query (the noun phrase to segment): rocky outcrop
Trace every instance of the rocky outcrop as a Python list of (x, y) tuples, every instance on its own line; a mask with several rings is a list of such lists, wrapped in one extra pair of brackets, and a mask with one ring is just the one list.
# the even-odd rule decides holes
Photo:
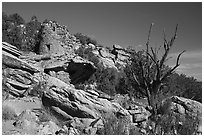
[[(42, 24), (41, 39), (39, 50), (40, 54), (20, 52), (17, 48), (7, 43), (2, 43), (3, 51), (3, 84), (4, 92), (8, 93), (10, 97), (4, 97), (5, 99), (3, 106), (8, 108), (13, 111), (17, 117), (12, 123), (10, 132), (9, 134), (53, 134), (63, 134), (76, 135), (81, 133), (94, 135), (97, 134), (98, 129), (102, 129), (104, 125), (103, 117), (108, 114), (111, 113), (117, 116), (118, 118), (125, 117), (132, 122), (139, 123), (146, 120), (149, 114), (145, 115), (146, 113), (142, 108), (137, 110), (126, 110), (113, 100), (111, 96), (111, 92), (115, 93), (115, 86), (125, 65), (125, 60), (128, 59), (128, 52), (119, 46), (114, 45), (112, 54), (110, 49), (91, 44), (83, 45), (72, 35), (71, 35), (66, 27), (61, 26), (55, 22), (51, 21)], [(76, 89), (77, 84), (82, 83), (88, 80), (94, 80), (92, 84), (88, 83), (88, 87)], [(55, 124), (61, 120), (67, 122), (61, 122), (61, 127)], [(106, 91), (110, 92), (109, 95), (99, 89), (106, 89)], [(109, 88), (110, 84), (113, 88)], [(54, 121), (54, 119), (58, 119), (58, 121)], [(16, 131), (15, 133), (11, 132), (12, 131)]]
[(8, 52), (17, 57), (18, 57), (23, 54), (14, 46), (6, 42), (2, 42), (2, 48), (3, 50)]
[[(61, 26), (54, 22), (50, 21), (42, 24), (41, 39), (39, 50), (40, 54), (20, 52), (17, 48), (7, 43), (2, 43), (3, 49), (3, 89), (9, 96), (4, 97), (4, 106), (14, 111), (16, 117), (18, 118), (13, 121), (9, 128), (11, 128), (7, 134), (59, 134), (64, 134), (75, 135), (80, 134), (83, 130), (83, 134), (97, 134), (97, 130), (103, 128), (104, 124), (102, 119), (106, 114), (111, 113), (115, 114), (118, 117), (127, 117), (131, 119), (131, 114), (117, 103), (111, 101), (114, 99), (109, 95), (96, 88), (98, 86), (106, 86), (101, 80), (106, 82), (108, 84), (115, 85), (122, 70), (119, 66), (121, 60), (115, 58), (115, 55), (111, 53), (108, 49), (91, 44), (85, 45), (85, 49), (81, 44), (74, 36), (70, 34), (66, 27)], [(94, 77), (97, 77), (97, 83), (88, 84), (89, 88), (76, 89), (74, 85), (80, 84)], [(49, 119), (49, 113), (57, 119), (67, 122), (62, 123), (62, 128), (59, 127), (53, 119)], [(83, 55), (81, 55), (80, 50), (83, 50)], [(38, 100), (32, 99), (34, 98), (41, 98)], [(45, 112), (46, 108), (49, 112)], [(4, 124), (8, 124), (6, 121)]]
[[(87, 44), (89, 45), (84, 45), (80, 47), (76, 50), (76, 53), (82, 57), (94, 63), (94, 64), (97, 68), (97, 69), (92, 78), (97, 84), (97, 89), (101, 90), (104, 92), (110, 94), (108, 95), (112, 95), (116, 93), (116, 85), (117, 85), (120, 78), (123, 77), (123, 68), (124, 68), (126, 64), (126, 60), (127, 60), (129, 55), (127, 51), (126, 53), (126, 50), (122, 48), (118, 49), (112, 49), (116, 52), (111, 52), (111, 50), (110, 49), (95, 45), (91, 44)], [(123, 52), (125, 54), (120, 54), (120, 58), (117, 57), (119, 51)], [(103, 86), (106, 85), (106, 87)], [(117, 50), (117, 55), (116, 53)]]
[(139, 123), (144, 121), (148, 121), (148, 119), (151, 115), (151, 113), (145, 109), (145, 108), (141, 106), (138, 106), (134, 109), (128, 110), (128, 111), (133, 117), (133, 123)]
[(126, 60), (128, 60), (130, 56), (130, 52), (126, 49), (121, 47), (121, 46), (115, 44), (114, 46), (113, 44), (113, 50), (112, 48), (111, 53), (115, 55), (115, 60), (118, 60), (116, 62), (116, 66), (120, 68), (121, 66), (124, 67), (126, 66)]
[(3, 50), (2, 52), (3, 56), (2, 54), (2, 59), (3, 65), (4, 65), (11, 68), (16, 68), (28, 71), (32, 73), (39, 72), (40, 72), (40, 69), (38, 67), (31, 64), (29, 64), (25, 61), (21, 59), (20, 59), (17, 57)]
[(46, 54), (40, 55), (36, 54), (32, 53), (34, 54), (23, 55), (19, 56), (20, 59), (29, 60), (37, 61), (46, 60), (50, 60), (51, 59), (51, 55), (50, 54)]
[(37, 82), (29, 72), (22, 70), (18, 69), (6, 68), (3, 70), (3, 86), (4, 84), (11, 94), (17, 97), (23, 96), (28, 93), (27, 92), (27, 91), (32, 89), (33, 86), (37, 84)]
[[(118, 106), (112, 104), (112, 103), (105, 99), (99, 98), (96, 96), (82, 90), (73, 89), (75, 88), (69, 86), (65, 83), (53, 77), (47, 75), (47, 80), (45, 80), (49, 83), (47, 85), (49, 90), (46, 90), (46, 91), (43, 97), (43, 102), (45, 106), (47, 106), (57, 108), (58, 112), (63, 112), (62, 116), (65, 113), (70, 116), (72, 117), (85, 118), (90, 118), (94, 119), (100, 117), (102, 113), (115, 112), (116, 112), (123, 108)], [(125, 115), (129, 114), (125, 110), (123, 113)]]
[(96, 68), (93, 63), (85, 60), (79, 57), (77, 58), (75, 58), (71, 60), (67, 68), (66, 67), (66, 72), (68, 72), (70, 74), (71, 82), (74, 84), (86, 81), (87, 80), (93, 75), (91, 74), (94, 74), (96, 70)]
[[(93, 63), (83, 59), (84, 58), (78, 57), (76, 58), (75, 58), (68, 60), (61, 61), (57, 60), (50, 60), (45, 63), (44, 68), (44, 72), (51, 75), (52, 76), (54, 76), (58, 78), (60, 77), (59, 75), (63, 73), (66, 74), (63, 76), (69, 75), (71, 80), (70, 82), (73, 84), (79, 83), (89, 79), (92, 74), (96, 71), (96, 67), (93, 64)], [(62, 80), (63, 80), (62, 76), (61, 79)], [(66, 80), (63, 81), (66, 82)]]

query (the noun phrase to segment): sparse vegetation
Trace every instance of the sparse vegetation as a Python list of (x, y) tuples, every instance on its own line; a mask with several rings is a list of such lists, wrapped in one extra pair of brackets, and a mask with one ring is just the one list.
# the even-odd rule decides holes
[(114, 69), (110, 70), (112, 69), (107, 69), (102, 70), (97, 70), (94, 74), (91, 79), (91, 81), (96, 81), (97, 83), (97, 89), (102, 91), (112, 96), (116, 94), (117, 93), (116, 88), (116, 87), (118, 83), (119, 78), (119, 74), (115, 73), (115, 70)]
[(173, 73), (166, 81), (165, 87), (163, 89), (163, 93), (166, 97), (167, 95), (167, 94), (180, 96), (183, 97), (198, 101), (198, 102), (202, 102), (202, 82), (197, 81), (195, 78), (186, 76), (185, 74), (181, 74)]
[(81, 33), (77, 33), (74, 35), (77, 39), (81, 40), (80, 41), (83, 45), (91, 43), (92, 44), (97, 45), (97, 41), (88, 36)]
[[(89, 86), (94, 83), (94, 88), (95, 88), (112, 96), (119, 94), (128, 95), (128, 97), (123, 99), (113, 100), (119, 103), (122, 107), (129, 110), (130, 106), (137, 104), (135, 100), (143, 99), (148, 100), (149, 110), (152, 114), (148, 122), (156, 124), (151, 128), (151, 131), (147, 125), (147, 134), (156, 134), (165, 135), (169, 134), (178, 135), (184, 135), (195, 134), (200, 121), (195, 117), (188, 115), (183, 115), (173, 112), (169, 109), (171, 104), (168, 101), (163, 108), (160, 108), (161, 103), (164, 98), (174, 95), (191, 99), (202, 102), (202, 83), (192, 77), (188, 77), (183, 74), (177, 74), (175, 71), (179, 64), (180, 57), (184, 52), (179, 53), (174, 67), (170, 67), (164, 63), (168, 60), (168, 55), (170, 50), (173, 46), (177, 35), (177, 27), (172, 38), (168, 41), (164, 33), (163, 51), (159, 59), (159, 49), (154, 49), (149, 46), (149, 42), (152, 25), (151, 25), (146, 46), (147, 46), (146, 51), (137, 51), (130, 49), (130, 57), (125, 68), (119, 74), (114, 68), (110, 69), (101, 68), (97, 66), (98, 68), (91, 78), (84, 82), (75, 84), (75, 89), (80, 89), (85, 91), (89, 89), (91, 90)], [(19, 14), (13, 14), (8, 16), (3, 12), (2, 19), (2, 40), (16, 46), (20, 50), (26, 52), (33, 52), (38, 53), (38, 49), (41, 38), (41, 24), (34, 15), (27, 24)], [(108, 135), (140, 135), (139, 127), (130, 124), (130, 121), (125, 117), (117, 117), (116, 114), (110, 113), (102, 117), (104, 126), (103, 128), (97, 130), (97, 134)], [(52, 101), (44, 100), (42, 107), (42, 113), (39, 117), (40, 122), (45, 122), (52, 121), (61, 127), (65, 124), (67, 119), (60, 115), (49, 106)], [(89, 43), (99, 46), (96, 40), (93, 39), (88, 36), (81, 33), (78, 33), (74, 35), (80, 42), (81, 47), (74, 51), (75, 53), (85, 59), (88, 59), (88, 55), (91, 48), (84, 49)], [(28, 91), (28, 95), (37, 97), (43, 99), (44, 92), (47, 88), (46, 82), (42, 81), (38, 83), (34, 83)], [(6, 121), (9, 120), (15, 120), (17, 116), (14, 110), (7, 106), (3, 106), (2, 111), (2, 119)], [(63, 71), (58, 71), (55, 77), (70, 85), (70, 79), (69, 74)], [(3, 80), (7, 78), (3, 76), (2, 84), (2, 93), (3, 101), (10, 97), (9, 88), (5, 85), (6, 81)], [(103, 104), (98, 103), (98, 94), (92, 97), (90, 92), (90, 96), (80, 102), (86, 104), (86, 100), (93, 99), (99, 105)], [(68, 96), (70, 97), (72, 93), (65, 93), (62, 95), (56, 96), (56, 100), (58, 99), (64, 103), (63, 98)], [(78, 102), (86, 95), (79, 94), (80, 98), (77, 103), (73, 105), (73, 109), (79, 109)], [(23, 82), (20, 75), (16, 79)], [(79, 129), (78, 129), (82, 135), (84, 129)], [(112, 53), (110, 47), (106, 52)], [(89, 60), (96, 64), (94, 61), (98, 60), (97, 59)], [(11, 78), (12, 82), (16, 80)], [(52, 88), (58, 88), (54, 85)], [(65, 110), (68, 105), (67, 106), (63, 106)], [(24, 87), (28, 87), (29, 83)], [(101, 100), (105, 100), (103, 96)], [(144, 106), (147, 106), (143, 101)], [(93, 98), (96, 97), (97, 101)], [(2, 66), (6, 68), (8, 66)]]
[(18, 14), (16, 13), (8, 16), (3, 12), (2, 21), (2, 41), (8, 42), (9, 43), (15, 46), (19, 49), (23, 51), (30, 52), (30, 51), (35, 52), (37, 52), (38, 49), (37, 48), (40, 41), (39, 36), (40, 34), (41, 24), (42, 23), (38, 22), (36, 15), (32, 17), (30, 22), (26, 23), (25, 23), (24, 19)]
[(133, 70), (135, 66), (130, 68), (131, 73), (135, 83), (141, 88), (146, 97), (147, 97), (149, 106), (151, 106), (153, 115), (157, 115), (158, 100), (158, 96), (165, 81), (174, 71), (179, 65), (179, 61), (180, 57), (184, 51), (179, 54), (177, 58), (176, 63), (174, 67), (168, 67), (168, 69), (166, 69), (165, 63), (168, 59), (168, 55), (170, 50), (172, 47), (177, 36), (177, 25), (176, 28), (175, 33), (173, 37), (168, 41), (166, 37), (164, 32), (164, 44), (163, 49), (164, 47), (164, 54), (163, 52), (160, 60), (159, 57), (159, 53), (158, 53), (160, 49), (153, 49), (152, 46), (149, 50), (149, 42), (151, 31), (153, 24), (151, 24), (146, 45), (147, 47), (144, 56), (145, 61), (139, 60), (138, 61), (138, 56), (133, 56), (131, 61), (137, 63), (131, 63), (134, 64), (138, 64), (139, 71), (140, 73), (139, 74)]
[(110, 113), (111, 114), (106, 114), (108, 115), (104, 116), (104, 127), (102, 131), (102, 134), (105, 135), (128, 135), (129, 133), (129, 121), (125, 118), (117, 118), (114, 114)]
[(196, 134), (198, 129), (195, 127), (197, 127), (199, 122), (198, 120), (187, 115), (188, 116), (185, 116), (171, 112), (169, 112), (163, 115), (159, 118), (158, 119), (156, 123), (157, 128), (156, 126), (154, 133), (153, 131), (153, 134), (166, 135), (191, 135)]

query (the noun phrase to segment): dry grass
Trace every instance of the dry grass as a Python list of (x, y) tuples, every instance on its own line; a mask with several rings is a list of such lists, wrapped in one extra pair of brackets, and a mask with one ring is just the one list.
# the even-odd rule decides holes
[(102, 133), (100, 134), (107, 135), (125, 135), (130, 134), (127, 132), (129, 132), (127, 128), (128, 128), (128, 124), (129, 124), (126, 118), (118, 118), (113, 114), (109, 114), (107, 115), (103, 118), (104, 126), (103, 130), (101, 131)]

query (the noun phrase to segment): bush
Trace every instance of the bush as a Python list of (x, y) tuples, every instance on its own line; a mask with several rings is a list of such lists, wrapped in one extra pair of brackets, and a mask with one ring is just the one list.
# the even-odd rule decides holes
[(116, 87), (118, 83), (119, 77), (118, 71), (117, 73), (114, 69), (105, 69), (101, 70), (97, 69), (97, 70), (92, 76), (89, 80), (90, 81), (95, 82), (97, 83), (97, 87), (95, 87), (99, 90), (112, 96), (116, 94), (117, 93), (116, 91)]
[(3, 12), (2, 21), (2, 41), (8, 42), (9, 43), (15, 46), (20, 50), (28, 52), (32, 51), (33, 52), (37, 52), (38, 45), (40, 41), (39, 35), (40, 35), (41, 24), (37, 19), (35, 16), (31, 18), (31, 21), (27, 23), (25, 23), (24, 19), (18, 14), (16, 13), (9, 16), (8, 16), (4, 13)]
[(158, 119), (156, 123), (157, 127), (155, 132), (154, 130), (154, 134), (158, 134), (173, 135), (191, 135), (196, 134), (198, 129), (195, 127), (198, 127), (198, 124), (199, 122), (197, 118), (187, 115), (183, 116), (185, 115), (176, 114), (172, 112), (168, 113), (167, 113), (158, 118)]
[(202, 102), (202, 82), (197, 81), (196, 79), (192, 77), (188, 77), (184, 74), (180, 74), (174, 73), (168, 78), (166, 82), (166, 86), (163, 89), (163, 94), (171, 93), (169, 94), (174, 95), (191, 99), (195, 100), (199, 102)]
[(21, 48), (23, 49), (21, 50), (27, 51), (38, 52), (39, 45), (41, 40), (40, 37), (41, 33), (40, 35), (41, 31), (41, 23), (39, 22), (38, 21), (36, 16), (34, 16), (32, 17), (30, 22), (26, 23), (26, 30), (25, 28), (26, 33), (24, 42), (22, 44), (25, 46)]
[[(186, 76), (185, 74), (179, 74), (175, 72), (173, 72), (164, 82), (160, 89), (160, 91), (158, 95), (160, 99), (159, 101), (168, 96), (173, 96), (173, 95), (187, 98), (202, 102), (202, 82), (197, 81), (195, 78)], [(143, 81), (141, 74), (142, 74), (141, 69), (138, 67), (141, 61), (145, 69), (146, 66), (147, 68), (146, 58), (144, 53), (146, 53), (143, 51), (140, 51), (136, 52), (131, 52), (131, 57), (129, 61), (127, 62), (129, 63), (124, 70), (125, 74), (124, 79), (125, 77), (125, 81), (120, 82), (125, 84), (118, 84), (122, 86), (118, 88), (123, 92), (128, 89), (130, 95), (131, 94), (137, 97), (143, 97), (147, 96), (143, 89), (140, 87), (144, 86), (138, 85), (133, 76), (132, 71), (138, 79), (139, 82)], [(171, 68), (167, 65), (166, 64), (161, 72), (162, 74), (168, 71)], [(154, 68), (153, 66), (151, 70), (150, 68), (150, 76), (153, 80), (154, 72)]]
[(15, 46), (20, 49), (20, 47), (22, 43), (22, 36), (24, 36), (20, 34), (22, 33), (21, 31), (21, 27), (18, 26), (20, 25), (24, 25), (25, 23), (25, 22), (21, 16), (16, 13), (9, 16), (8, 16), (4, 13), (3, 12), (2, 25), (2, 31), (3, 29), (2, 33), (3, 37), (2, 35), (2, 41), (5, 41)]
[(86, 35), (84, 35), (81, 33), (77, 33), (73, 35), (75, 36), (75, 37), (81, 41), (79, 42), (83, 44), (83, 45), (91, 43), (92, 44), (97, 45), (97, 41), (93, 39)]

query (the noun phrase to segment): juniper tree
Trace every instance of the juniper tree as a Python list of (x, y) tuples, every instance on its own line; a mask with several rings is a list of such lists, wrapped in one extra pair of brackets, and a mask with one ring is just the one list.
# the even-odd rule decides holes
[(148, 104), (152, 107), (152, 113), (156, 115), (157, 114), (158, 96), (165, 81), (174, 71), (180, 65), (179, 63), (180, 57), (185, 51), (185, 50), (178, 54), (175, 65), (172, 67), (168, 67), (168, 70), (165, 64), (168, 59), (168, 55), (170, 50), (173, 46), (177, 36), (177, 34), (178, 24), (176, 27), (175, 32), (173, 36), (170, 40), (167, 40), (165, 33), (165, 30), (164, 32), (163, 53), (162, 51), (160, 59), (159, 57), (159, 51), (161, 51), (161, 46), (158, 48), (153, 49), (153, 48), (149, 46), (150, 36), (153, 24), (151, 24), (148, 35), (148, 38), (146, 44), (145, 58), (146, 58), (144, 62), (144, 60), (139, 60), (138, 65), (141, 75), (137, 75), (132, 69), (131, 72), (132, 76), (137, 85), (141, 88), (142, 88), (146, 95), (148, 100)]

